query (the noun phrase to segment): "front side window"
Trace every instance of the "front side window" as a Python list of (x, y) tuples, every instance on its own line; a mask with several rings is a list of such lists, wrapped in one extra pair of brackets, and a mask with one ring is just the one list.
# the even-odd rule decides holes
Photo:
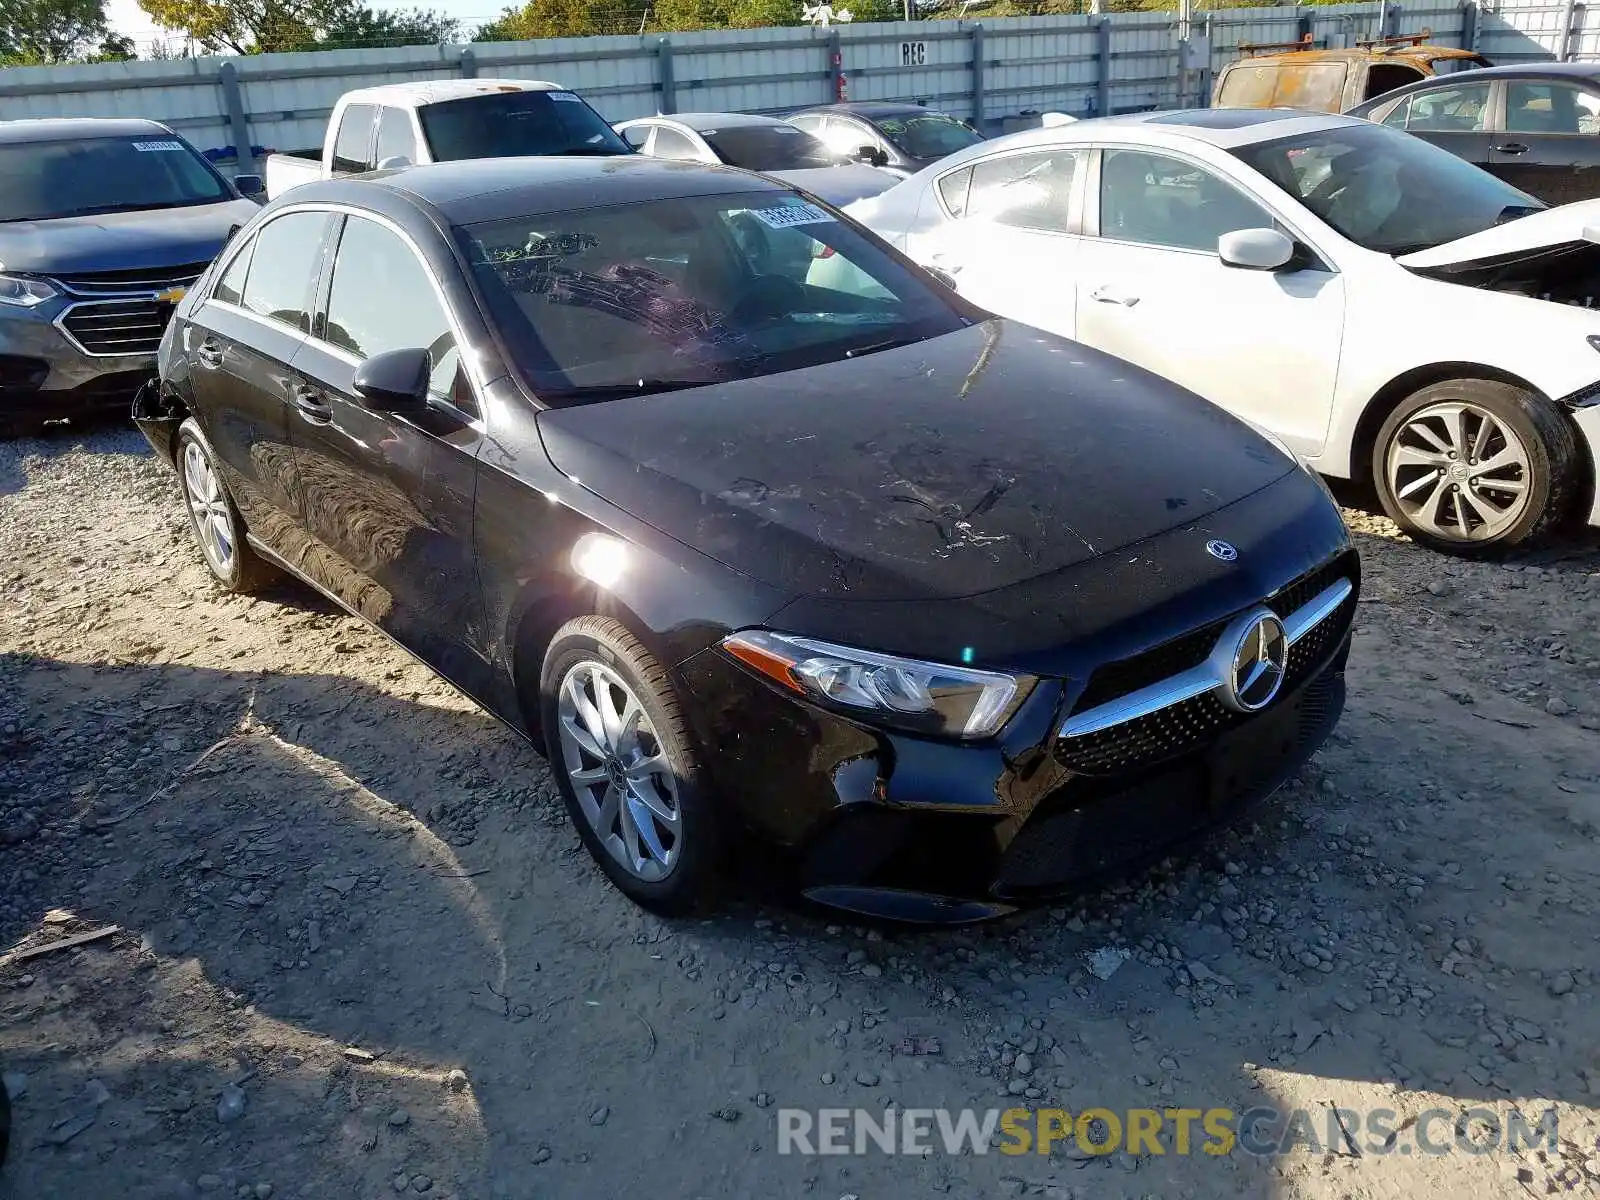
[(827, 122), (821, 135), (821, 139), (829, 150), (843, 157), (854, 157), (864, 147), (879, 149), (879, 138), (864, 126), (854, 121), (832, 116)]
[(1519, 133), (1593, 135), (1600, 132), (1600, 95), (1563, 82), (1508, 82), (1506, 86), (1506, 131)]
[(876, 122), (880, 130), (902, 152), (914, 158), (925, 159), (939, 158), (976, 144), (984, 139), (968, 125), (942, 113), (926, 112), (902, 116), (883, 117)]
[(536, 394), (549, 403), (578, 403), (773, 374), (937, 336), (966, 324), (953, 301), (843, 222), (791, 192), (763, 191), (610, 206), (476, 224), (457, 230), (459, 239), (516, 369)]
[(1393, 128), (1404, 129), (1406, 125), (1409, 113), (1411, 101), (1410, 97), (1406, 97), (1391, 105), (1381, 118), (1380, 123)]
[(312, 286), (316, 278), (321, 247), (329, 216), (323, 212), (298, 212), (276, 218), (262, 228), (248, 251), (250, 262), (241, 297), (242, 306), (252, 312), (302, 331), (310, 330), (309, 305)]
[(34, 220), (117, 212), (177, 208), (225, 202), (234, 198), (220, 177), (186, 142), (160, 131), (133, 137), (106, 137), (0, 145), (0, 222)]
[(244, 246), (231, 260), (228, 266), (214, 288), (212, 294), (215, 299), (236, 305), (241, 304), (244, 287), (253, 246)]
[(1545, 205), (1443, 148), (1381, 125), (1361, 123), (1237, 148), (1231, 152), (1348, 239), (1368, 249), (1396, 255), (1434, 247), (1542, 209)]
[(702, 137), (724, 163), (749, 170), (762, 171), (797, 170), (832, 166), (838, 157), (820, 140), (788, 124), (738, 126), (701, 132)]
[(1274, 227), (1272, 216), (1228, 182), (1190, 162), (1140, 151), (1106, 150), (1101, 165), (1099, 233), (1103, 237), (1165, 247), (1215, 252), (1221, 235), (1241, 229)]
[(405, 241), (386, 227), (359, 217), (349, 217), (339, 240), (328, 301), (324, 340), (362, 359), (396, 349), (428, 349), (432, 360), (430, 390), (443, 397), (450, 397), (459, 357), (454, 336), (428, 270)]
[(361, 173), (372, 169), (372, 141), (375, 106), (363, 104), (353, 104), (345, 107), (336, 136), (332, 169), (335, 173)]
[(1071, 185), (1080, 155), (1073, 151), (1052, 150), (1011, 155), (982, 161), (974, 165), (964, 209), (966, 218), (1023, 228), (1051, 232), (1066, 232)]
[(495, 91), (428, 105), (418, 110), (418, 118), (435, 163), (480, 158), (557, 155), (607, 155), (632, 153), (628, 145), (582, 98), (572, 92), (535, 90), (512, 92)]
[(378, 124), (374, 162), (380, 165), (393, 158), (403, 158), (408, 162), (416, 162), (416, 146), (409, 113), (405, 110), (386, 106), (381, 111)]
[(1411, 132), (1481, 132), (1487, 128), (1489, 85), (1484, 83), (1438, 88), (1413, 95), (1406, 127)]
[(642, 149), (648, 139), (653, 126), (647, 125), (634, 125), (623, 130), (621, 135), (630, 147), (636, 150)]

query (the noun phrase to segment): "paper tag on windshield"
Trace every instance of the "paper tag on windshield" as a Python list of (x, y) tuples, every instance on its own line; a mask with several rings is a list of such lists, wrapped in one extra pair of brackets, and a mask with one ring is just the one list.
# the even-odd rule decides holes
[(547, 93), (552, 100), (565, 102), (582, 103), (580, 97), (573, 93), (567, 92), (552, 91)]
[(808, 203), (750, 210), (751, 214), (771, 228), (782, 229), (809, 223), (835, 222), (835, 218), (817, 207)]
[(162, 141), (145, 141), (132, 143), (135, 150), (142, 152), (183, 151), (182, 143), (171, 140), (164, 140)]

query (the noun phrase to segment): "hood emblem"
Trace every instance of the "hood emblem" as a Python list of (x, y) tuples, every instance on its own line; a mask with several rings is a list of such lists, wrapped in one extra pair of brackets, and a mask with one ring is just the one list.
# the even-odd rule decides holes
[(1214, 539), (1207, 542), (1205, 548), (1210, 555), (1223, 562), (1234, 562), (1238, 557), (1238, 550), (1232, 545), (1225, 541)]
[(176, 305), (184, 298), (188, 289), (182, 286), (175, 286), (153, 294), (152, 299), (159, 304), (169, 304)]
[(1286, 631), (1276, 615), (1264, 608), (1247, 614), (1230, 626), (1219, 641), (1214, 660), (1220, 669), (1220, 697), (1225, 705), (1236, 712), (1253, 713), (1263, 709), (1275, 699), (1285, 679), (1288, 649)]

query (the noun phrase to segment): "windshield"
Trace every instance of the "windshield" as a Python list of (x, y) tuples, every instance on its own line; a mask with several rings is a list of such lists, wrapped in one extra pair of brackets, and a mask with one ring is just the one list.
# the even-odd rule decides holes
[(1542, 203), (1453, 154), (1419, 138), (1379, 125), (1363, 123), (1237, 148), (1232, 152), (1348, 239), (1368, 249), (1398, 255), (1440, 245), (1544, 208)]
[(504, 346), (531, 389), (549, 404), (573, 403), (748, 378), (833, 361), (950, 332), (966, 323), (948, 296), (867, 240), (857, 229), (791, 192), (767, 191), (652, 201), (463, 226), (457, 232)]
[(983, 140), (972, 128), (942, 113), (929, 112), (909, 115), (875, 118), (874, 123), (897, 148), (914, 158), (940, 158)]
[(209, 165), (187, 144), (167, 134), (157, 132), (141, 137), (113, 137), (0, 145), (0, 221), (33, 220), (111, 212), (160, 209), (216, 203), (233, 199), (232, 193)]
[(840, 160), (817, 138), (789, 124), (740, 126), (701, 132), (702, 137), (724, 163), (749, 170), (762, 171), (797, 170), (832, 166)]
[(633, 151), (587, 103), (574, 93), (558, 91), (491, 92), (419, 108), (418, 117), (435, 162), (500, 157), (588, 154), (627, 154)]

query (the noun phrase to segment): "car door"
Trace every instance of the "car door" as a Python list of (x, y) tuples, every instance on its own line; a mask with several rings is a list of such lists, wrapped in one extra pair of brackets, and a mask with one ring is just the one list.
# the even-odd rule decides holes
[(1383, 124), (1396, 125), (1395, 115), (1403, 110), (1403, 127), (1408, 132), (1443, 148), (1463, 159), (1481, 165), (1488, 163), (1492, 137), (1490, 119), (1493, 96), (1491, 83), (1468, 81), (1421, 89), (1411, 94), (1407, 101), (1384, 119)]
[(1081, 238), (1073, 232), (1074, 188), (1080, 179), (1081, 153), (1075, 150), (1056, 148), (1002, 154), (977, 161), (939, 177), (925, 203), (936, 202), (948, 218), (926, 234), (908, 235), (907, 249), (913, 258), (952, 274), (962, 296), (991, 311), (1064, 336), (1073, 336), (1075, 329), (1076, 289), (1074, 284)]
[(289, 415), (293, 389), (290, 365), (309, 331), (314, 285), (331, 216), (324, 211), (291, 211), (266, 222), (228, 258), (210, 295), (193, 311), (183, 332), (183, 349), (192, 365), (190, 378), (199, 421), (213, 448), (228, 489), (251, 533), (277, 554), (293, 554), (299, 537), (295, 515), (294, 461), (289, 441)]
[(1268, 208), (1212, 169), (1188, 158), (1136, 149), (1105, 148), (1098, 153), (1098, 175), (1086, 202), (1086, 230), (1099, 232), (1083, 239), (1077, 271), (1077, 338), (1178, 382), (1232, 412), (1278, 433), (1305, 453), (1320, 449), (1331, 409), (1344, 321), (1343, 279), (1312, 252), (1297, 266), (1272, 273), (1224, 265), (1216, 251), (1220, 235), (1240, 228), (1285, 227)]
[[(476, 461), (484, 436), (474, 388), (463, 367), (456, 329), (428, 267), (398, 229), (364, 216), (348, 215), (337, 232), (312, 331), (293, 363), (298, 398), (291, 430), (299, 487), (299, 507), (315, 548), (299, 566), (314, 580), (462, 687), (475, 692), (484, 685), (481, 603), (472, 546)], [(404, 416), (378, 410), (365, 403), (352, 386), (356, 369), (374, 353), (423, 347), (431, 353), (430, 407), (422, 415)]]
[(1487, 168), (1506, 182), (1549, 203), (1559, 205), (1600, 195), (1600, 90), (1575, 82), (1551, 80), (1504, 80), (1504, 129), (1491, 141)]

